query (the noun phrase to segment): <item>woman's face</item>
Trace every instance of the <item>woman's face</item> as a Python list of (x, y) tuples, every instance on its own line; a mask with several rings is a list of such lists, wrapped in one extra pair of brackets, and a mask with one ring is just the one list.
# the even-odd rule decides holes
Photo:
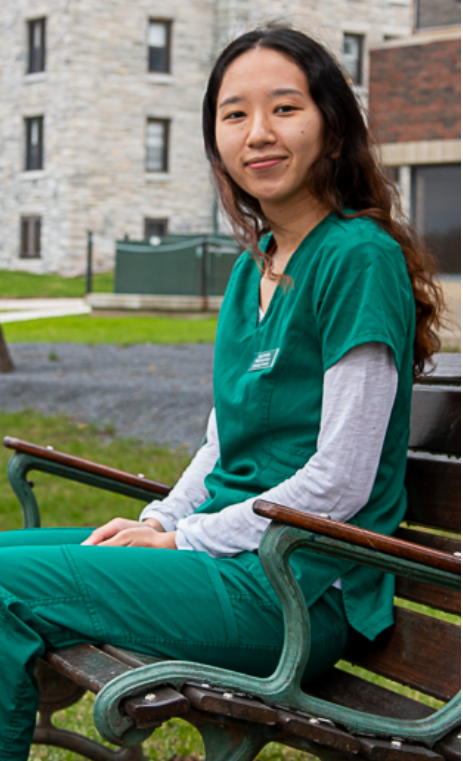
[(240, 187), (260, 202), (262, 207), (293, 203), (309, 196), (307, 180), (311, 166), (321, 153), (323, 134), (323, 121), (321, 113), (310, 96), (306, 75), (291, 59), (273, 50), (255, 48), (236, 58), (226, 71), (218, 95), (216, 126), (216, 141), (221, 158), (229, 174)]

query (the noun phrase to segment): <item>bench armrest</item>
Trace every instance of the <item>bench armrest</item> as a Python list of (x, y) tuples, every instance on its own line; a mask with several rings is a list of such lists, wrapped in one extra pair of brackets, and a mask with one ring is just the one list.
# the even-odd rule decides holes
[(5, 447), (12, 449), (15, 453), (9, 461), (7, 470), (10, 483), (22, 507), (25, 528), (40, 527), (39, 509), (30, 483), (27, 478), (29, 471), (36, 470), (56, 475), (102, 489), (147, 502), (165, 497), (170, 491), (170, 486), (149, 479), (73, 456), (11, 437), (5, 437), (3, 441)]
[(254, 512), (271, 520), (276, 524), (281, 524), (308, 532), (314, 532), (317, 536), (305, 535), (305, 543), (310, 543), (310, 549), (318, 554), (328, 555), (349, 559), (364, 565), (372, 565), (377, 568), (379, 562), (381, 566), (379, 570), (415, 578), (418, 572), (419, 580), (437, 584), (446, 578), (451, 588), (457, 588), (461, 571), (461, 558), (429, 548), (421, 547), (409, 542), (363, 529), (359, 527), (310, 514), (259, 499), (253, 505)]

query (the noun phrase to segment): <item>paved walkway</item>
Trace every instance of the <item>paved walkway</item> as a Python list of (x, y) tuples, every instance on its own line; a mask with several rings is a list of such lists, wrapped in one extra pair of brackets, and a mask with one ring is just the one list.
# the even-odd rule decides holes
[(83, 298), (50, 298), (46, 299), (0, 299), (0, 323), (6, 323), (24, 321), (49, 317), (57, 317), (69, 315), (87, 314), (91, 312), (91, 308)]
[[(185, 445), (192, 453), (198, 446), (204, 433), (209, 412), (212, 406), (212, 380), (213, 346), (205, 344), (195, 345), (137, 345), (126, 347), (111, 345), (90, 346), (79, 344), (37, 344), (15, 343), (8, 346), (16, 369), (13, 373), (0, 375), (0, 409), (6, 411), (20, 411), (33, 408), (47, 415), (60, 413), (69, 415), (77, 421), (112, 427), (112, 432), (124, 437), (132, 437), (175, 447)], [(14, 435), (14, 431), (1, 431), (2, 435)]]

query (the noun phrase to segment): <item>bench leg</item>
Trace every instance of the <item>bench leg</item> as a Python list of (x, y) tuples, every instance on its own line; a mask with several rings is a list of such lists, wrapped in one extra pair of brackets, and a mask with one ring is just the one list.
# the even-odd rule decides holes
[(141, 745), (122, 748), (114, 750), (105, 746), (98, 742), (74, 732), (55, 726), (52, 721), (52, 717), (55, 712), (73, 705), (85, 694), (86, 690), (71, 681), (51, 668), (44, 662), (40, 660), (36, 663), (35, 674), (38, 681), (40, 693), (39, 716), (33, 739), (33, 744), (41, 744), (64, 748), (75, 752), (92, 761), (145, 761)]
[(140, 745), (113, 750), (103, 745), (98, 742), (71, 731), (56, 727), (50, 721), (45, 725), (41, 723), (36, 727), (33, 740), (33, 744), (43, 744), (66, 749), (74, 752), (92, 761), (145, 761), (145, 757)]
[(200, 732), (204, 742), (206, 754), (206, 761), (253, 761), (268, 741), (266, 726), (252, 725), (248, 724), (244, 725), (210, 723), (198, 724), (195, 721), (195, 725)]

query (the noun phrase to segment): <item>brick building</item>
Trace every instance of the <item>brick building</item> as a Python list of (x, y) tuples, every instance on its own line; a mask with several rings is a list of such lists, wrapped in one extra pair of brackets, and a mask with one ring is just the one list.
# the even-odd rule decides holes
[(437, 258), (439, 270), (444, 280), (455, 280), (460, 270), (461, 141), (460, 124), (460, 3), (455, 0), (415, 0), (414, 33), (408, 38), (388, 42), (370, 51), (370, 100), (369, 104), (370, 124), (380, 147), (383, 163), (390, 168), (392, 177), (397, 181), (405, 210), (409, 213), (418, 231)]
[(364, 100), (368, 78), (368, 50), (385, 39), (401, 37), (409, 33), (409, 0), (225, 0), (9, 0), (0, 3), (0, 117), (2, 149), (0, 153), (0, 268), (25, 269), (36, 272), (59, 271), (70, 275), (84, 269), (87, 231), (94, 231), (97, 266), (110, 267), (116, 238), (126, 235), (138, 239), (158, 233), (211, 231), (214, 226), (214, 199), (201, 141), (200, 112), (203, 91), (214, 55), (229, 38), (260, 23), (282, 18), (324, 41), (343, 61)]

